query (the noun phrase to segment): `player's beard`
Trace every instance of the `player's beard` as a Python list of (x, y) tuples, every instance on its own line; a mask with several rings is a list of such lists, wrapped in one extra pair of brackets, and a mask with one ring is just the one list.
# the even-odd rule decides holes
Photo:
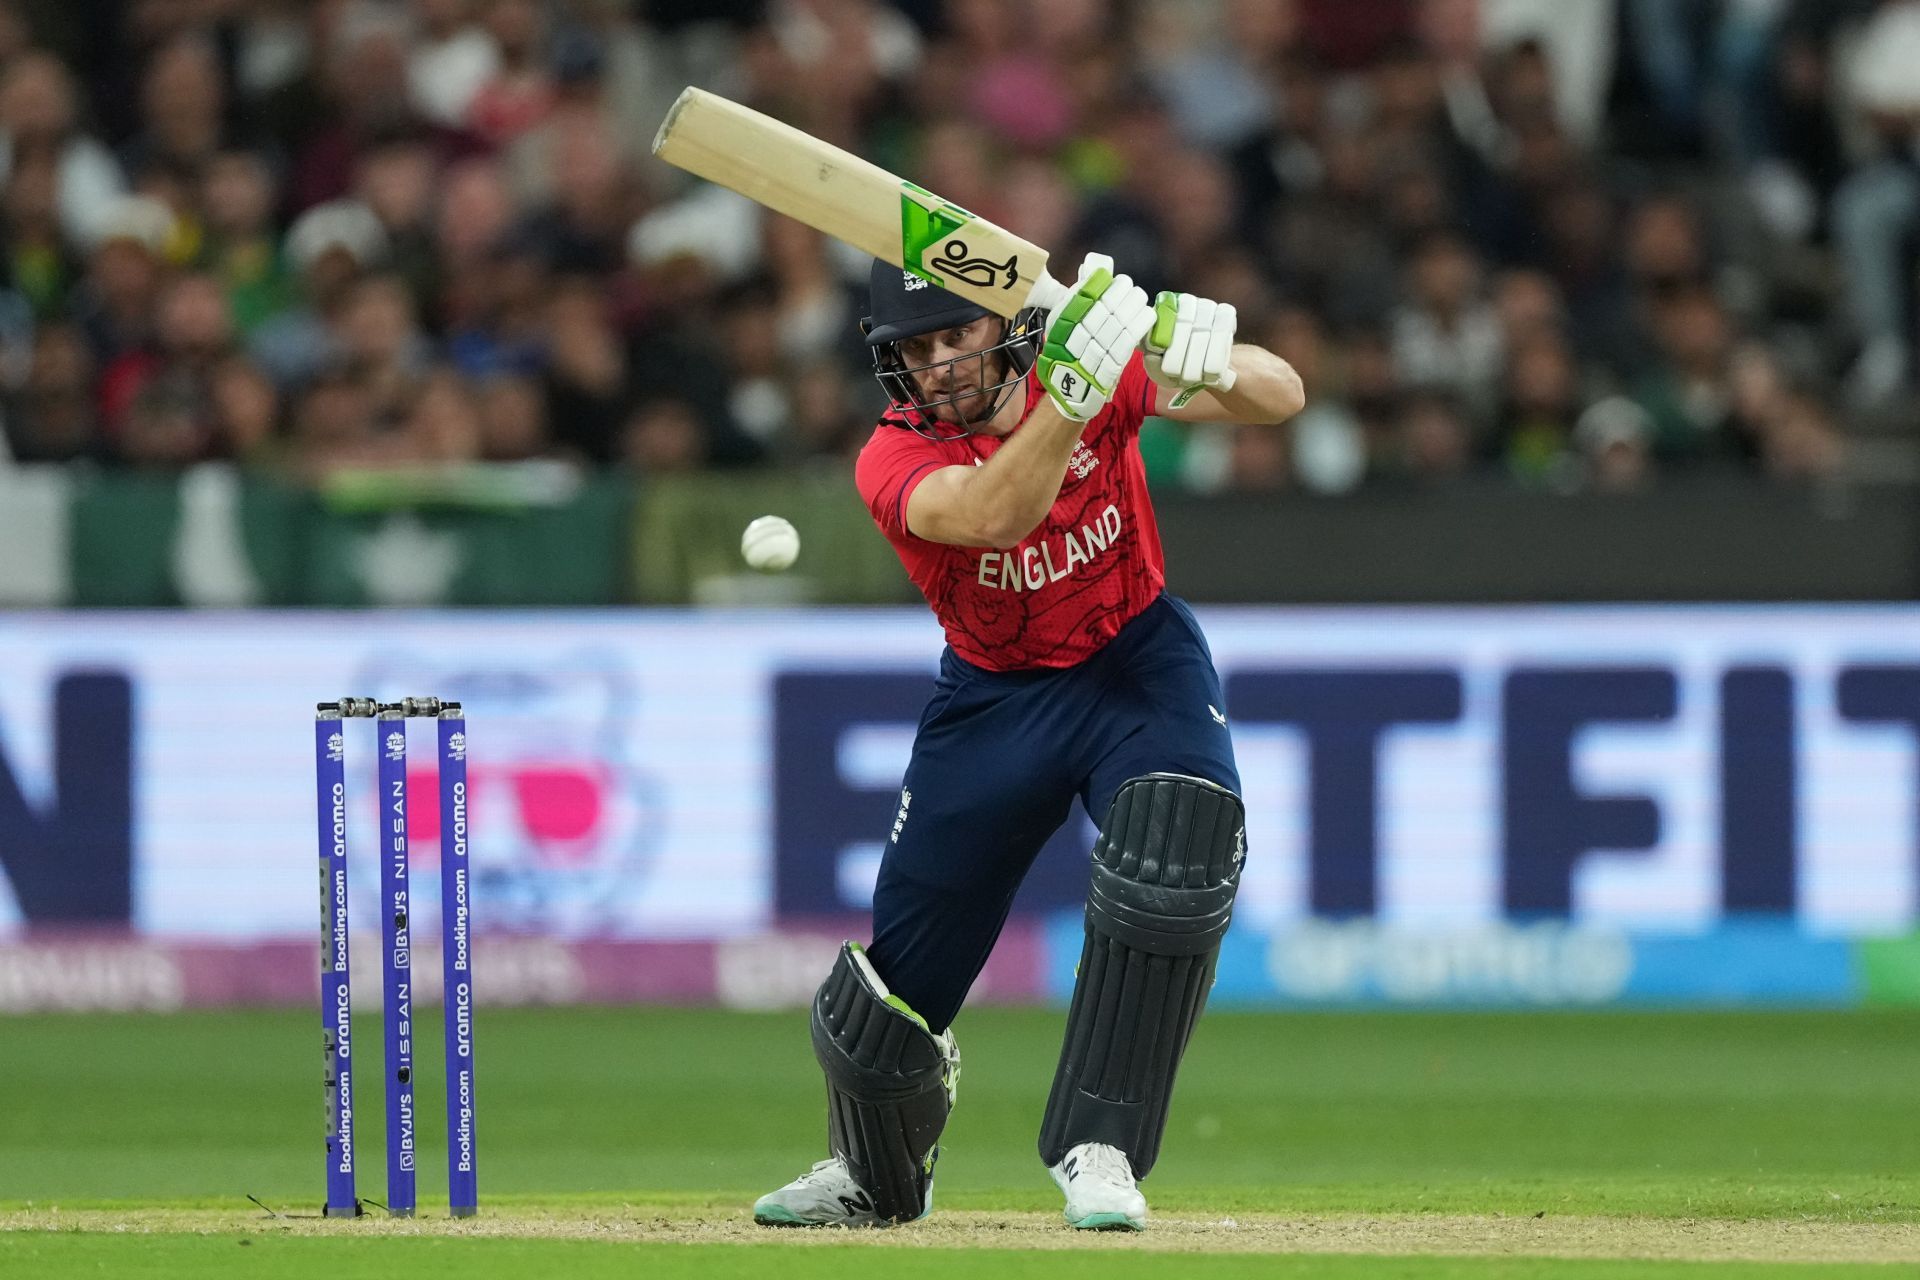
[(950, 380), (944, 389), (931, 393), (924, 387), (920, 388), (923, 398), (930, 401), (952, 401), (935, 405), (931, 412), (938, 421), (969, 428), (983, 426), (997, 407), (998, 393), (989, 389), (998, 387), (1009, 375), (1004, 352), (987, 350), (957, 358), (951, 364)]

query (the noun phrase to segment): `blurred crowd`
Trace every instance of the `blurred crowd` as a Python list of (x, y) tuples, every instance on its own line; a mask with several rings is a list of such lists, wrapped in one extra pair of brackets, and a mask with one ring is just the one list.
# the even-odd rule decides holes
[(1476, 474), (1549, 489), (1631, 490), (1664, 475), (1713, 467), (1802, 482), (1861, 468), (1860, 440), (1898, 437), (1914, 423), (1920, 200), (1920, 0), (225, 0), (0, 0), (1, 458), (163, 468), (222, 458), (310, 477), (338, 467), (559, 457), (646, 473), (844, 458), (867, 438), (880, 398), (857, 333), (867, 263), (841, 246), (652, 160), (650, 138), (680, 88), (698, 82), (850, 147), (1053, 250), (1058, 272), (1099, 248), (1149, 287), (1187, 289), (1236, 304), (1244, 337), (1288, 356), (1306, 379), (1310, 408), (1283, 430), (1150, 423), (1141, 443), (1156, 483), (1203, 491), (1442, 484)]

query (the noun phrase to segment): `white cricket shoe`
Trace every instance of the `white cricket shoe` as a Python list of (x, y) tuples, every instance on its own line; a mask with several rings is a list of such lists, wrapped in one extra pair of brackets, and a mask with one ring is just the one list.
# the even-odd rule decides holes
[[(843, 1160), (835, 1157), (815, 1163), (810, 1170), (786, 1185), (756, 1200), (753, 1220), (762, 1226), (809, 1226), (884, 1227), (892, 1224), (876, 1215), (870, 1195), (856, 1182)], [(931, 1208), (931, 1192), (929, 1188), (928, 1204), (919, 1217)]]
[(1145, 1198), (1139, 1191), (1127, 1155), (1109, 1144), (1083, 1143), (1071, 1148), (1060, 1163), (1049, 1168), (1050, 1174), (1066, 1196), (1064, 1218), (1073, 1228), (1092, 1230), (1145, 1230), (1148, 1213)]

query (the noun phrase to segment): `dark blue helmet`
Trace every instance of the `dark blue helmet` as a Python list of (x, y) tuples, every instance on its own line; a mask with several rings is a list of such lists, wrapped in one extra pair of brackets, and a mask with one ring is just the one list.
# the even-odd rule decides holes
[[(975, 353), (925, 365), (908, 366), (897, 345), (904, 339), (963, 325), (990, 315), (987, 309), (953, 294), (915, 273), (876, 259), (870, 277), (870, 314), (859, 323), (874, 360), (876, 378), (892, 400), (916, 408), (920, 422), (911, 428), (934, 440), (952, 440), (974, 433), (971, 423), (989, 421), (1013, 389), (1023, 384), (1045, 340), (1046, 312), (1030, 307), (1005, 322), (1000, 341)], [(934, 369), (976, 360), (980, 362), (973, 389), (956, 396), (929, 399), (922, 394), (915, 377)], [(939, 423), (932, 410), (983, 395), (990, 397), (985, 411), (970, 416), (961, 410), (958, 424)], [(990, 362), (1005, 353), (1004, 377), (989, 383)], [(951, 433), (941, 434), (940, 426), (952, 426)]]

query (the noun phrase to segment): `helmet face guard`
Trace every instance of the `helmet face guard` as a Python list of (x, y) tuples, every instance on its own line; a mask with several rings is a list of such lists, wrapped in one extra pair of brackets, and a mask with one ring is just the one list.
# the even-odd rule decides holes
[[(920, 422), (907, 424), (917, 433), (936, 441), (957, 440), (973, 434), (992, 419), (1009, 395), (1023, 384), (1036, 359), (1045, 336), (1046, 312), (1031, 307), (1005, 322), (1000, 340), (976, 352), (918, 365), (908, 365), (900, 351), (900, 339), (870, 343), (876, 378), (891, 400), (916, 409)], [(921, 393), (917, 380), (920, 376), (946, 369), (954, 379), (971, 383), (973, 388), (955, 395), (929, 398)], [(1005, 376), (996, 382), (987, 382), (995, 360), (1003, 355)], [(960, 408), (961, 401), (986, 400), (983, 409), (971, 414)], [(951, 406), (959, 420), (953, 423), (937, 417), (934, 410)], [(862, 321), (863, 333), (871, 330), (870, 322)]]

